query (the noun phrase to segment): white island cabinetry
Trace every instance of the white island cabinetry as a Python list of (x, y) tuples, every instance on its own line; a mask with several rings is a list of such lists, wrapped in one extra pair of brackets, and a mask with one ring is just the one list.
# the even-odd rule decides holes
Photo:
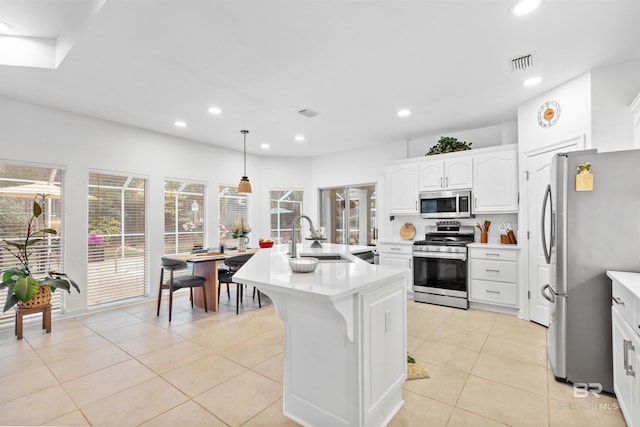
[(624, 416), (629, 427), (640, 427), (640, 371), (640, 273), (612, 271), (606, 273), (612, 280), (612, 341), (614, 390)]
[(352, 255), (353, 246), (323, 244), (321, 249), (302, 247), (297, 252), (302, 256), (338, 254), (348, 262), (320, 262), (314, 273), (291, 273), (286, 247), (259, 250), (234, 277), (237, 282), (256, 286), (273, 300), (279, 316), (285, 323), (286, 346), (283, 379), (283, 411), (286, 416), (306, 426), (386, 426), (403, 404), (402, 386), (406, 377), (406, 286), (408, 278), (408, 269), (369, 264)]

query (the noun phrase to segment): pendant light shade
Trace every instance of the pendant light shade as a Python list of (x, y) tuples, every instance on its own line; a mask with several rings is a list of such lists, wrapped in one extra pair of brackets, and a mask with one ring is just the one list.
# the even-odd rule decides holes
[(247, 176), (246, 171), (246, 134), (250, 132), (247, 130), (241, 130), (244, 140), (244, 148), (243, 152), (244, 156), (244, 172), (242, 177), (238, 186), (238, 191), (237, 189), (238, 194), (248, 194), (252, 193), (251, 185)]

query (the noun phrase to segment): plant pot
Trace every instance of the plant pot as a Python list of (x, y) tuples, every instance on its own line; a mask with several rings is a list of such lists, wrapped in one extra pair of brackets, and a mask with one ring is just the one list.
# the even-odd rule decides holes
[(49, 285), (42, 285), (39, 289), (35, 296), (30, 300), (26, 302), (18, 302), (17, 305), (20, 308), (32, 308), (41, 307), (45, 306), (49, 304), (51, 300), (51, 290)]

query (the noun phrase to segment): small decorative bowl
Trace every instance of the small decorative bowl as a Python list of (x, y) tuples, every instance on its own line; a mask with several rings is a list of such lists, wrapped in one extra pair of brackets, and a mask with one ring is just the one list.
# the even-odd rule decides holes
[(318, 264), (318, 259), (311, 257), (305, 257), (301, 258), (290, 258), (289, 263), (293, 273), (307, 273), (314, 272)]
[(273, 247), (274, 242), (272, 241), (267, 242), (265, 241), (258, 241), (260, 248), (269, 248)]

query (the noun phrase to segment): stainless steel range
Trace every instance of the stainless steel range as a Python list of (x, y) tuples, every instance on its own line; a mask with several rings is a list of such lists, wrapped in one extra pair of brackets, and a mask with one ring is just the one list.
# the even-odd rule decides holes
[(438, 221), (435, 226), (429, 226), (424, 240), (414, 242), (413, 251), (414, 282), (413, 287), (415, 301), (430, 303), (459, 308), (468, 309), (467, 244), (474, 242), (474, 228), (470, 226), (463, 226), (457, 221)]

